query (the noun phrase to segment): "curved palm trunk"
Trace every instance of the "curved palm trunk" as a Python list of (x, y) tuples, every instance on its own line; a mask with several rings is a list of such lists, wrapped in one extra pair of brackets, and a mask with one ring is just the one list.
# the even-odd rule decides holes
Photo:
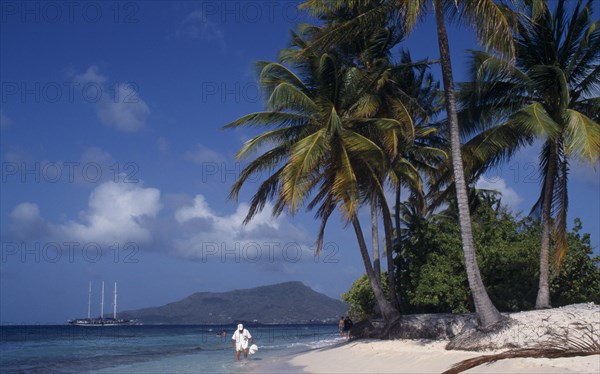
[(395, 199), (394, 220), (395, 220), (396, 234), (395, 238), (396, 240), (396, 247), (395, 249), (399, 255), (402, 250), (401, 235), (400, 227), (401, 227), (400, 207), (401, 199), (401, 186), (396, 189)]
[[(396, 241), (394, 250), (395, 250), (398, 256), (402, 255), (401, 229), (400, 207), (401, 195), (401, 187), (399, 186), (396, 191), (395, 201), (394, 216), (396, 232), (395, 239)], [(402, 287), (401, 279), (402, 279), (401, 273), (402, 269), (401, 266), (402, 262), (399, 260), (397, 272), (398, 278), (399, 281), (395, 284), (399, 287), (397, 292), (398, 304), (399, 311), (403, 312), (402, 311), (402, 298), (400, 294)]]
[[(557, 141), (557, 145), (561, 147), (560, 153), (562, 153), (563, 157), (558, 156), (557, 161), (557, 174), (556, 183), (559, 185), (555, 189), (560, 192), (557, 197), (559, 201), (558, 211), (556, 213), (553, 230), (555, 237), (554, 255), (548, 257), (552, 257), (557, 274), (560, 273), (560, 269), (565, 256), (568, 251), (567, 230), (568, 195), (568, 160), (564, 155), (568, 155), (568, 150), (563, 139), (559, 138)], [(554, 196), (552, 200), (556, 200)]]
[(551, 209), (553, 197), (555, 179), (557, 172), (557, 164), (558, 158), (556, 141), (553, 141), (551, 147), (548, 159), (548, 167), (544, 184), (544, 193), (542, 211), (542, 233), (540, 253), (540, 271), (538, 291), (535, 308), (542, 309), (551, 308), (549, 288), (549, 260), (550, 238), (552, 222), (551, 217)]
[(493, 325), (503, 319), (501, 315), (491, 301), (483, 284), (478, 266), (472, 232), (466, 185), (463, 168), (457, 115), (456, 110), (456, 99), (453, 84), (453, 80), (449, 46), (445, 25), (442, 0), (434, 0), (436, 22), (443, 80), (447, 114), (450, 131), (451, 154), (457, 198), (461, 235), (466, 271), (480, 326), (484, 329)]
[(400, 318), (400, 314), (387, 300), (380, 284), (375, 276), (375, 273), (372, 266), (364, 237), (358, 218), (354, 215), (351, 220), (358, 242), (360, 251), (363, 261), (368, 279), (375, 295), (376, 300), (385, 321), (390, 325)]
[(377, 206), (374, 200), (371, 204), (371, 217), (372, 241), (373, 261), (373, 265), (376, 278), (380, 283), (381, 279), (380, 257), (379, 244), (378, 227)]
[(393, 225), (390, 210), (383, 190), (380, 183), (378, 183), (378, 187), (376, 191), (378, 201), (379, 199), (382, 214), (382, 218), (384, 226), (384, 237), (386, 249), (385, 254), (386, 254), (387, 270), (387, 279), (390, 296), (391, 305), (398, 311), (400, 311), (400, 299), (396, 289), (393, 255)]
[(394, 266), (393, 258), (392, 254), (393, 250), (393, 241), (392, 243), (393, 229), (391, 215), (387, 203), (382, 204), (382, 215), (384, 226), (386, 249), (386, 256), (388, 272), (387, 278), (390, 295), (391, 304), (399, 311), (400, 309), (400, 301), (396, 290)]

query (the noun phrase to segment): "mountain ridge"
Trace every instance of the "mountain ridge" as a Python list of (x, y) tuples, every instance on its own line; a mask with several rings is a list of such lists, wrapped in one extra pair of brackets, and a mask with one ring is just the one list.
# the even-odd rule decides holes
[(160, 306), (127, 311), (118, 314), (120, 318), (131, 319), (139, 319), (145, 324), (227, 324), (241, 322), (248, 322), (270, 324), (315, 323), (333, 323), (338, 321), (340, 317), (345, 314), (348, 308), (347, 304), (315, 291), (297, 280), (277, 284), (220, 292), (202, 291), (196, 292), (180, 300)]

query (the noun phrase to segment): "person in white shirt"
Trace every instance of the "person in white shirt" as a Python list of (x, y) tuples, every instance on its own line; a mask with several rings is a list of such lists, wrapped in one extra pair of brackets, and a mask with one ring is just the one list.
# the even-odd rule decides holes
[(244, 353), (244, 358), (247, 358), (248, 353), (249, 339), (254, 345), (254, 340), (252, 336), (248, 330), (244, 328), (242, 324), (238, 324), (237, 329), (232, 336), (232, 343), (234, 348), (236, 352), (236, 361), (240, 361), (240, 355), (243, 350)]

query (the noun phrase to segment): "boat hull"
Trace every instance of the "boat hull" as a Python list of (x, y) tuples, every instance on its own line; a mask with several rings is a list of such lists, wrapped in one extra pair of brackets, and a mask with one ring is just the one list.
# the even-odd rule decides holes
[(91, 327), (99, 327), (122, 326), (132, 326), (141, 325), (142, 323), (136, 320), (102, 319), (77, 319), (68, 321), (69, 324), (74, 326)]

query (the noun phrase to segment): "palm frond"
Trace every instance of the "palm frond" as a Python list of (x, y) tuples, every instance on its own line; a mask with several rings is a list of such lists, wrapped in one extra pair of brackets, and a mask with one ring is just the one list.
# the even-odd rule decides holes
[(509, 7), (492, 0), (467, 0), (460, 2), (462, 9), (459, 17), (475, 27), (479, 40), (486, 48), (495, 50), (508, 59), (513, 60), (516, 54), (514, 42), (512, 38), (512, 31), (516, 28), (517, 20), (517, 14)]
[(306, 196), (308, 189), (310, 176), (318, 165), (322, 162), (324, 155), (327, 150), (327, 146), (325, 142), (325, 130), (321, 129), (293, 144), (290, 150), (290, 158), (283, 171), (283, 178), (284, 180), (281, 193), (291, 212), (295, 212)]
[(285, 110), (303, 113), (309, 115), (317, 111), (317, 106), (313, 100), (305, 93), (292, 84), (285, 82), (281, 82), (273, 90), (266, 104), (268, 110), (275, 111), (285, 111)]
[(566, 125), (564, 138), (567, 146), (566, 149), (567, 155), (573, 155), (589, 161), (593, 164), (597, 161), (600, 154), (600, 125), (578, 111), (568, 109), (566, 112)]
[(244, 144), (236, 154), (236, 160), (242, 160), (248, 158), (256, 152), (258, 148), (266, 143), (270, 143), (272, 145), (276, 145), (287, 142), (298, 137), (305, 129), (305, 125), (291, 126), (293, 127), (280, 128), (268, 131), (245, 142)]
[[(341, 22), (331, 23), (328, 28), (328, 32), (322, 33), (312, 40), (311, 45), (303, 51), (305, 53), (311, 53), (316, 49), (321, 49), (342, 44), (347, 40), (351, 40), (356, 37), (387, 23), (389, 15), (394, 13), (396, 8), (396, 4), (387, 1), (378, 5), (360, 12), (356, 17)], [(342, 0), (322, 1), (324, 0), (310, 0), (300, 5), (300, 9), (306, 9), (314, 15), (321, 18), (326, 17), (332, 13), (343, 8), (354, 8), (361, 4), (361, 1), (357, 0), (346, 1)]]
[(352, 163), (348, 154), (344, 148), (341, 148), (339, 154), (339, 166), (335, 175), (334, 183), (332, 184), (330, 193), (334, 196), (336, 201), (340, 201), (343, 215), (346, 220), (349, 221), (351, 217), (355, 216), (358, 210), (359, 200), (359, 192), (356, 177)]
[(292, 71), (283, 65), (275, 62), (260, 61), (256, 63), (256, 69), (259, 70), (259, 82), (266, 96), (270, 96), (272, 90), (282, 83), (287, 83), (299, 89), (304, 93), (308, 95), (310, 92), (300, 77), (299, 77)]
[(237, 201), (240, 190), (249, 178), (256, 175), (260, 175), (264, 171), (272, 171), (286, 159), (289, 150), (285, 146), (280, 146), (264, 153), (254, 160), (242, 170), (239, 177), (230, 189), (229, 198)]
[(284, 127), (305, 124), (310, 119), (306, 115), (275, 111), (267, 111), (263, 112), (257, 112), (246, 115), (222, 127), (225, 129), (241, 127)]
[(520, 125), (529, 133), (535, 134), (539, 136), (554, 137), (560, 132), (560, 125), (555, 122), (554, 120), (546, 110), (542, 104), (538, 103), (534, 103), (516, 112), (510, 120), (512, 122)]

